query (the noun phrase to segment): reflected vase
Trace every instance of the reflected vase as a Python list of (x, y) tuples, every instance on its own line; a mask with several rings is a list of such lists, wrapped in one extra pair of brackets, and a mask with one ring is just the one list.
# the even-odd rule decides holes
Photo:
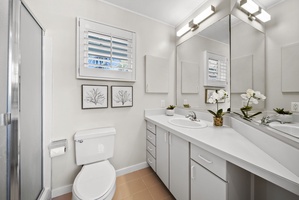
[(214, 126), (223, 126), (223, 117), (214, 117), (213, 120), (214, 124), (213, 122)]

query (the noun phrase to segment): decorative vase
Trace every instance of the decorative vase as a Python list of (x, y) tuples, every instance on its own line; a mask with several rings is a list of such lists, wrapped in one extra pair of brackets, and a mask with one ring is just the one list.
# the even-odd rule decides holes
[(223, 126), (223, 117), (215, 117), (213, 118), (214, 124), (214, 126)]
[(166, 109), (166, 115), (171, 116), (175, 115), (174, 114), (174, 110), (172, 109), (173, 110), (170, 109)]
[(293, 116), (291, 115), (282, 114), (278, 114), (277, 117), (277, 119), (281, 120), (281, 122), (286, 123), (291, 123), (293, 120)]

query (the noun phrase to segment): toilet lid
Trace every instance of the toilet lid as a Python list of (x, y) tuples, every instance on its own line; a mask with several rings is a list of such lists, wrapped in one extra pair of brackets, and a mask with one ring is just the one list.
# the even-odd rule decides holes
[(109, 190), (115, 184), (116, 176), (115, 170), (108, 160), (104, 161), (87, 165), (84, 165), (80, 172), (77, 176), (74, 182), (73, 189), (77, 197), (81, 199), (87, 200), (91, 200), (98, 199), (105, 195)]

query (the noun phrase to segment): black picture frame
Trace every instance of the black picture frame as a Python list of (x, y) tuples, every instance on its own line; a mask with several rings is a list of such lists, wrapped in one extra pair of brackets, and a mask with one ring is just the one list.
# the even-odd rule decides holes
[(111, 86), (111, 107), (114, 108), (129, 107), (133, 107), (133, 86)]

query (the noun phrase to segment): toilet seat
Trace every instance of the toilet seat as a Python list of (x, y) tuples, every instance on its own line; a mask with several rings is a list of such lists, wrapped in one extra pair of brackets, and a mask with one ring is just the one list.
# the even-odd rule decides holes
[(74, 182), (73, 187), (73, 192), (76, 197), (83, 200), (96, 200), (103, 199), (110, 195), (110, 193), (115, 191), (115, 185), (116, 175), (115, 170), (108, 160), (103, 161), (95, 163), (83, 166), (83, 167), (77, 176)]

